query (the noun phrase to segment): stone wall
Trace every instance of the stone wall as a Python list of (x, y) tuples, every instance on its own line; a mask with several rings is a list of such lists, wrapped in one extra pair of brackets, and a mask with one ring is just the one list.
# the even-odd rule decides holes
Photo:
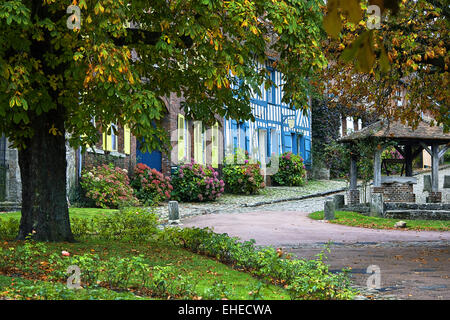
[[(6, 163), (7, 167), (6, 176), (6, 202), (21, 203), (22, 198), (21, 187), (21, 181), (20, 170), (18, 160), (18, 150), (16, 149), (7, 148), (6, 153)], [(10, 143), (6, 140), (7, 146)]]
[(415, 202), (415, 195), (413, 192), (413, 184), (390, 183), (392, 184), (384, 184), (380, 187), (372, 187), (372, 193), (382, 193), (384, 202)]
[[(0, 208), (5, 208), (9, 207), (12, 210), (20, 209), (20, 207), (22, 200), (21, 179), (18, 155), (18, 149), (7, 148), (6, 153), (6, 163), (7, 167), (6, 176), (6, 203), (0, 204)], [(68, 198), (75, 190), (78, 182), (77, 175), (76, 150), (70, 147), (68, 143), (66, 144), (67, 178), (67, 192)]]

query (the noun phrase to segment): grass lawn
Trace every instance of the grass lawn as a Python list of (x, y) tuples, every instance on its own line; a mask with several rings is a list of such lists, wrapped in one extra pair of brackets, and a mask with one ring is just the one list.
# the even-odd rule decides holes
[[(362, 227), (376, 229), (392, 229), (401, 230), (446, 231), (450, 231), (450, 221), (438, 220), (404, 220), (407, 224), (407, 228), (399, 229), (394, 227), (395, 223), (403, 220), (397, 219), (392, 219), (366, 216), (359, 213), (351, 212), (335, 211), (335, 220), (331, 220), (328, 222), (339, 224), (358, 227)], [(309, 217), (316, 220), (323, 220), (323, 210), (309, 214)]]
[[(225, 298), (240, 300), (253, 298), (249, 293), (259, 289), (260, 298), (273, 300), (290, 299), (288, 293), (281, 287), (269, 284), (247, 273), (239, 271), (208, 257), (196, 254), (191, 252), (160, 241), (142, 242), (110, 241), (89, 239), (73, 243), (45, 243), (46, 252), (36, 256), (32, 271), (20, 262), (9, 265), (2, 269), (0, 261), (0, 299), (114, 299), (163, 299), (167, 298), (147, 294), (137, 293), (132, 290), (118, 292), (107, 287), (92, 288), (80, 290), (69, 290), (65, 285), (68, 275), (51, 281), (47, 277), (47, 273), (42, 270), (41, 266), (52, 265), (50, 254), (56, 254), (60, 256), (62, 251), (68, 251), (73, 256), (88, 254), (98, 254), (101, 260), (131, 258), (142, 254), (146, 264), (152, 267), (159, 266), (170, 266), (176, 269), (176, 274), (189, 279), (195, 279), (195, 296), (206, 298), (211, 294), (211, 288), (215, 287)], [(69, 212), (71, 216), (88, 219), (96, 215), (112, 213), (117, 210), (86, 208), (70, 208)], [(2, 241), (0, 243), (0, 259), (3, 252), (12, 248), (17, 251), (24, 243), (20, 241)], [(0, 213), (0, 219), (20, 218), (20, 212), (12, 212), (10, 213)], [(80, 279), (83, 285), (83, 274)], [(217, 285), (222, 282), (226, 286)], [(36, 296), (35, 292), (42, 293)]]
[[(72, 255), (79, 255), (90, 253), (99, 255), (101, 259), (132, 257), (142, 254), (145, 258), (145, 263), (151, 266), (171, 266), (175, 268), (178, 275), (189, 277), (198, 281), (195, 289), (196, 295), (205, 297), (208, 289), (212, 287), (214, 283), (221, 282), (227, 284), (226, 299), (253, 299), (249, 293), (255, 289), (262, 280), (253, 277), (247, 273), (241, 272), (207, 257), (200, 255), (175, 247), (158, 242), (146, 243), (133, 243), (89, 240), (76, 243), (46, 243), (47, 252), (36, 259), (41, 261), (36, 264), (36, 272), (21, 272), (20, 264), (15, 265), (13, 272), (0, 271), (0, 299), (25, 299), (30, 298), (22, 287), (20, 292), (12, 289), (21, 283), (28, 287), (39, 287), (38, 292), (47, 292), (43, 297), (51, 299), (51, 294), (41, 288), (50, 286), (54, 289), (63, 290), (65, 295), (70, 294), (69, 299), (84, 299), (88, 298), (113, 299), (151, 298), (140, 293), (134, 296), (133, 290), (123, 291), (121, 295), (114, 290), (103, 288), (77, 290), (81, 293), (73, 294), (65, 286), (66, 278), (55, 282), (44, 281), (47, 277), (45, 273), (38, 272), (39, 265), (43, 264), (52, 253), (61, 254), (62, 250), (68, 251)], [(264, 283), (260, 291), (261, 296), (265, 299), (277, 300), (290, 298), (287, 292), (281, 287)], [(21, 242), (5, 242), (0, 243), (0, 250), (18, 246)], [(61, 298), (61, 293), (56, 298)], [(15, 283), (11, 286), (13, 279)], [(80, 280), (83, 281), (83, 274)]]
[[(114, 212), (117, 212), (118, 210), (111, 209), (93, 208), (69, 208), (69, 214), (71, 217), (86, 218), (91, 218), (97, 215), (102, 214), (106, 214)], [(2, 218), (6, 219), (11, 218), (16, 218), (20, 219), (21, 214), (19, 213), (21, 212), (0, 212), (0, 219)]]

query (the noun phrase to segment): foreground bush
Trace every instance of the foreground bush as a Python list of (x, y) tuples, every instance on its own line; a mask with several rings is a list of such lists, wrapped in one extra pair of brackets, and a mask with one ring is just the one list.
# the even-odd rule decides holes
[(301, 186), (305, 183), (306, 179), (306, 168), (303, 162), (303, 158), (302, 157), (291, 152), (285, 152), (279, 159), (279, 170), (272, 176), (272, 180), (278, 185), (283, 186)]
[(192, 161), (191, 163), (185, 164), (180, 166), (177, 171), (173, 173), (172, 178), (173, 193), (172, 191), (173, 198), (180, 201), (193, 202), (213, 201), (220, 197), (223, 193), (225, 184), (223, 180), (218, 180), (218, 172), (214, 170), (211, 166), (205, 167)]
[[(175, 266), (154, 266), (149, 264), (144, 255), (123, 258), (115, 256), (106, 259), (95, 253), (75, 254), (64, 251), (60, 254), (56, 253), (47, 254), (47, 248), (45, 244), (26, 240), (22, 245), (5, 249), (0, 248), (0, 271), (7, 274), (12, 271), (32, 275), (36, 278), (44, 278), (51, 281), (67, 280), (67, 270), (69, 266), (77, 266), (82, 273), (81, 286), (88, 291), (83, 290), (84, 294), (76, 296), (72, 294), (61, 286), (50, 283), (46, 284), (41, 282), (37, 285), (27, 286), (20, 286), (11, 293), (19, 298), (48, 299), (86, 299), (90, 297), (100, 299), (109, 297), (131, 299), (130, 295), (117, 295), (111, 292), (106, 291), (101, 287), (119, 291), (125, 291), (130, 288), (135, 292), (141, 292), (148, 296), (167, 298), (172, 297), (193, 298), (196, 282), (191, 277), (178, 275)], [(43, 256), (46, 260), (42, 261)]]
[(223, 176), (227, 192), (234, 194), (245, 194), (249, 195), (258, 193), (260, 189), (265, 188), (264, 178), (261, 173), (261, 169), (259, 163), (253, 163), (247, 153), (241, 149), (237, 149), (233, 155), (228, 156), (225, 160), (226, 164), (223, 169)]
[(238, 238), (232, 238), (225, 234), (217, 234), (208, 229), (168, 228), (161, 234), (161, 238), (166, 241), (170, 241), (175, 245), (185, 248), (194, 252), (214, 257), (222, 262), (247, 271), (257, 276), (279, 284), (283, 284), (288, 291), (292, 299), (351, 299), (355, 293), (351, 288), (346, 269), (342, 273), (334, 274), (329, 271), (328, 266), (323, 262), (324, 254), (319, 254), (315, 260), (308, 260), (294, 259), (280, 250), (269, 247), (260, 249), (255, 248), (254, 241), (239, 242)]
[(170, 182), (170, 177), (166, 177), (160, 172), (155, 169), (152, 169), (144, 164), (140, 163), (136, 165), (134, 173), (134, 178), (131, 183), (131, 185), (133, 188), (136, 196), (143, 204), (150, 205), (156, 205), (161, 202), (170, 199), (173, 188)]
[(122, 205), (138, 205), (139, 203), (138, 199), (134, 197), (132, 188), (130, 185), (127, 171), (118, 167), (114, 167), (112, 164), (108, 165), (104, 164), (83, 172), (80, 183), (82, 187), (86, 192), (86, 197), (93, 200), (98, 207), (107, 208), (117, 208)]

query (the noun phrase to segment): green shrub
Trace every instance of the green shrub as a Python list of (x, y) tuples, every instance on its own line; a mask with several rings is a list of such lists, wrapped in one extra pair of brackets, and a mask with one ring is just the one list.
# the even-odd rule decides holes
[[(381, 157), (382, 160), (389, 159), (393, 159), (402, 160), (403, 156), (392, 146), (391, 146), (383, 150)], [(403, 165), (401, 163), (398, 163), (394, 164), (389, 164), (387, 169), (391, 175), (400, 175), (402, 168)], [(382, 167), (383, 172), (387, 174), (386, 170)]]
[(112, 164), (108, 165), (104, 164), (93, 168), (89, 170), (84, 170), (80, 183), (83, 188), (86, 192), (86, 196), (94, 201), (98, 207), (107, 208), (117, 208), (125, 204), (128, 205), (139, 205), (139, 201), (134, 196), (132, 187), (130, 186), (127, 171), (118, 167), (114, 167)]
[(255, 163), (251, 160), (246, 151), (245, 152), (241, 149), (237, 148), (234, 154), (227, 156), (225, 160), (226, 164), (223, 169), (223, 178), (225, 182), (226, 191), (233, 194), (245, 194), (249, 195), (258, 193), (260, 189), (265, 188), (264, 178), (261, 173), (261, 169), (259, 163)]
[(18, 236), (20, 223), (19, 219), (14, 218), (10, 218), (8, 219), (0, 219), (0, 239), (5, 240), (11, 240)]
[(309, 260), (293, 259), (281, 250), (270, 247), (256, 249), (253, 240), (241, 243), (238, 238), (232, 238), (225, 234), (217, 234), (208, 229), (191, 228), (167, 228), (160, 235), (163, 240), (170, 241), (174, 244), (195, 252), (213, 257), (222, 262), (247, 271), (259, 277), (285, 285), (292, 299), (351, 299), (355, 293), (351, 288), (346, 271), (336, 274), (330, 272), (327, 265), (323, 262), (324, 254), (319, 254), (315, 260)]
[(123, 208), (119, 211), (106, 215), (100, 215), (92, 219), (80, 218), (71, 218), (72, 232), (76, 238), (91, 237), (93, 236), (102, 240), (131, 240), (135, 241), (152, 239), (158, 231), (158, 216), (154, 213), (143, 208), (132, 207)]
[(301, 186), (305, 183), (306, 179), (306, 169), (301, 156), (293, 154), (292, 152), (283, 153), (279, 159), (279, 168), (277, 172), (272, 176), (272, 180), (278, 185), (285, 186)]
[(131, 183), (131, 185), (134, 189), (135, 194), (138, 199), (143, 203), (147, 205), (156, 205), (161, 202), (170, 199), (173, 188), (170, 182), (170, 177), (166, 177), (160, 172), (154, 169), (149, 168), (147, 165), (140, 163), (135, 166), (134, 178)]
[(144, 298), (135, 295), (129, 292), (117, 292), (103, 288), (78, 290), (70, 289), (64, 283), (26, 280), (27, 279), (13, 278), (10, 284), (5, 286), (0, 293), (0, 297), (5, 297), (17, 300), (140, 300)]
[(218, 172), (214, 170), (211, 166), (205, 167), (196, 163), (192, 159), (191, 163), (181, 165), (172, 175), (172, 185), (173, 187), (172, 198), (181, 201), (189, 202), (190, 201), (198, 202), (207, 201), (213, 201), (220, 197), (223, 193), (225, 183), (218, 178)]

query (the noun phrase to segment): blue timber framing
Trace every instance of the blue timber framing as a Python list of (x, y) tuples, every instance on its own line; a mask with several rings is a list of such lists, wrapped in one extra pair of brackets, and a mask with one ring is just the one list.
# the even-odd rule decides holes
[[(264, 156), (268, 158), (274, 153), (278, 155), (284, 152), (290, 151), (301, 156), (304, 160), (305, 165), (310, 168), (312, 164), (311, 149), (311, 114), (310, 110), (304, 114), (302, 110), (295, 110), (288, 105), (282, 102), (283, 94), (283, 78), (280, 72), (271, 68), (270, 63), (263, 64), (257, 63), (256, 67), (260, 70), (264, 68), (270, 71), (270, 76), (275, 86), (266, 90), (263, 83), (260, 88), (261, 96), (254, 92), (250, 101), (252, 113), (255, 118), (254, 122), (248, 121), (240, 122), (230, 119), (224, 119), (224, 150), (235, 150), (236, 146), (249, 152), (252, 156), (261, 161), (262, 155), (258, 152), (261, 143), (265, 143), (266, 154)], [(260, 129), (267, 133), (261, 135), (267, 139), (264, 142), (260, 141)]]

